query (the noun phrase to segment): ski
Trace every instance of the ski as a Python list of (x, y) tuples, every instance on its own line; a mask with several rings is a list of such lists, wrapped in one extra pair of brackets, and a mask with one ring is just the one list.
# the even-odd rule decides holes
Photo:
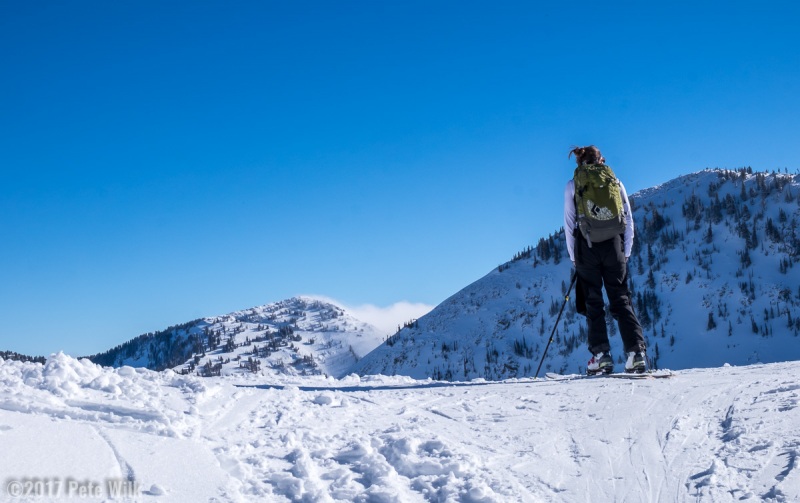
[(631, 380), (652, 379), (660, 379), (673, 377), (674, 375), (670, 370), (659, 370), (642, 373), (618, 373), (590, 375), (582, 374), (568, 374), (546, 373), (545, 376), (547, 380), (573, 380), (584, 379), (607, 378), (627, 379)]

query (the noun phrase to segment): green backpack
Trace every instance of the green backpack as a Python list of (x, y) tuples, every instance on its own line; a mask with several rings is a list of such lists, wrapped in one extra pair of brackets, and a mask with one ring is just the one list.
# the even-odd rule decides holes
[(576, 216), (578, 226), (582, 234), (587, 240), (590, 247), (592, 242), (602, 242), (624, 233), (626, 226), (619, 181), (609, 166), (603, 165), (582, 165), (577, 168), (574, 173)]

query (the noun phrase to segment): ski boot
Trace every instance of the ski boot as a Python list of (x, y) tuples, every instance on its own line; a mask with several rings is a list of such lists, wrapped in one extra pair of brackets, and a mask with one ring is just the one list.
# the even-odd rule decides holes
[(644, 351), (632, 351), (627, 353), (627, 358), (625, 366), (625, 373), (644, 373), (646, 370), (646, 359)]
[(612, 373), (614, 365), (612, 357), (608, 353), (600, 352), (592, 356), (587, 365), (587, 375), (608, 374)]

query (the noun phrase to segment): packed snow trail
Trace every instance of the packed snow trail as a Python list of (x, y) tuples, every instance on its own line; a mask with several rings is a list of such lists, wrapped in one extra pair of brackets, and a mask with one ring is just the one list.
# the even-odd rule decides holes
[(452, 384), (395, 377), (349, 377), (344, 379), (255, 377), (198, 378), (129, 368), (109, 369), (56, 354), (46, 365), (0, 362), (0, 465), (2, 501), (76, 501), (75, 494), (11, 496), (23, 483), (38, 479), (98, 484), (98, 497), (80, 497), (80, 502), (109, 500), (109, 483), (131, 482), (135, 493), (118, 501), (275, 502), (589, 502), (800, 501), (800, 476), (796, 466), (800, 447), (800, 369), (793, 363), (679, 371), (672, 379), (583, 379), (571, 381), (517, 380)]

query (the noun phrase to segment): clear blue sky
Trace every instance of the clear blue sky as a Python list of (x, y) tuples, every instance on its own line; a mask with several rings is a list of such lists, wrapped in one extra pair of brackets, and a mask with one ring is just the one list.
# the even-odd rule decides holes
[(77, 355), (99, 352), (147, 331), (303, 294), (323, 294), (350, 305), (388, 306), (402, 300), (435, 305), (561, 225), (563, 188), (574, 164), (566, 158), (570, 146), (595, 143), (632, 192), (708, 166), (796, 170), (800, 111), (800, 10), (795, 2), (639, 2), (379, 1), (16, 1), (0, 2), (0, 348), (41, 355), (61, 350)]

